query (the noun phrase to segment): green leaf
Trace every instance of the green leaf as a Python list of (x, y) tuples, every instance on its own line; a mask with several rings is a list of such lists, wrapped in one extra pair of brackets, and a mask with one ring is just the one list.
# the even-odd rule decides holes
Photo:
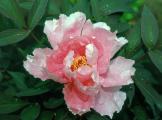
[(15, 27), (15, 26), (11, 19), (8, 18), (1, 15), (0, 16), (0, 23), (1, 23), (0, 27), (0, 31), (2, 31), (6, 29), (11, 29), (9, 28)]
[(38, 119), (39, 120), (52, 120), (54, 116), (54, 113), (51, 111), (45, 111), (41, 112), (41, 113)]
[(32, 8), (28, 17), (28, 22), (29, 28), (33, 29), (38, 23), (40, 21), (44, 14), (47, 6), (48, 0), (35, 0), (33, 4)]
[(68, 109), (66, 109), (62, 107), (62, 108), (56, 110), (56, 115), (55, 113), (56, 117), (55, 115), (55, 120), (76, 120), (74, 115), (71, 114)]
[(16, 1), (17, 0), (0, 0), (0, 13), (7, 17), (11, 19), (21, 28), (25, 25), (24, 17), (22, 11), (18, 5)]
[(74, 6), (71, 10), (71, 13), (76, 11), (80, 11), (86, 14), (87, 19), (88, 18), (92, 17), (90, 15), (90, 5), (88, 0), (77, 0), (77, 1)]
[(91, 5), (92, 9), (92, 11), (93, 17), (97, 20), (95, 21), (100, 21), (102, 19), (102, 15), (101, 11), (99, 7), (100, 4), (99, 0), (90, 0)]
[(111, 120), (107, 118), (100, 115), (99, 113), (93, 111), (91, 112), (90, 112), (85, 115), (87, 120)]
[(27, 87), (25, 83), (25, 75), (23, 73), (17, 72), (10, 72), (8, 73), (12, 76), (15, 83), (18, 89), (19, 88), (21, 90), (27, 89)]
[[(18, 94), (17, 92), (17, 96), (21, 97), (24, 96), (33, 96), (43, 94), (50, 91), (51, 87), (53, 87), (54, 83), (53, 81), (47, 80), (49, 81), (45, 80), (47, 81), (40, 82), (31, 88), (29, 88), (19, 92)], [(55, 87), (57, 88), (57, 84), (58, 85), (57, 83)]]
[(133, 119), (138, 120), (148, 120), (149, 119), (145, 110), (143, 107), (138, 105), (138, 106), (133, 107), (131, 110), (134, 114), (135, 116), (135, 118)]
[(133, 85), (123, 86), (122, 89), (125, 93), (126, 92), (128, 100), (128, 107), (130, 107), (132, 103), (135, 93), (135, 86), (132, 84)]
[(3, 78), (3, 75), (0, 71), (0, 82), (1, 82)]
[(64, 110), (66, 109), (60, 108), (62, 109), (58, 109), (56, 112), (55, 120), (65, 120), (68, 114), (68, 111)]
[(129, 30), (130, 26), (129, 24), (125, 22), (121, 22), (120, 19), (121, 16), (117, 14), (112, 14), (114, 15), (109, 15), (109, 16), (105, 18), (106, 23), (111, 27), (111, 31), (116, 31), (117, 29), (118, 33), (126, 32), (125, 31)]
[(131, 4), (130, 0), (102, 0), (102, 2), (100, 2), (102, 7), (101, 8), (101, 13), (102, 11), (105, 15), (109, 15), (117, 12), (131, 12), (132, 10), (131, 9), (130, 2)]
[(71, 13), (71, 11), (70, 11), (72, 8), (73, 7), (71, 2), (69, 1), (71, 0), (62, 0), (62, 2), (61, 0), (59, 4), (61, 5), (61, 12), (65, 13), (66, 15), (70, 15)]
[(4, 114), (5, 115), (0, 115), (0, 120), (18, 120), (19, 118), (20, 117), (16, 115), (12, 115)]
[[(141, 59), (145, 54), (145, 52), (141, 47), (140, 50), (135, 53), (135, 54), (130, 58), (134, 60), (138, 60)], [(142, 62), (141, 60), (140, 62)]]
[(135, 83), (145, 98), (146, 102), (152, 107), (150, 108), (153, 108), (155, 104), (161, 111), (162, 109), (162, 96), (157, 93), (157, 92), (151, 85), (148, 81), (150, 80), (145, 80), (146, 76), (145, 78), (144, 76), (141, 72), (137, 71), (139, 72), (136, 72), (135, 79)]
[(34, 104), (36, 105), (31, 105), (25, 108), (21, 113), (21, 120), (34, 120), (39, 116), (40, 112), (40, 108), (39, 104)]
[(31, 1), (23, 1), (19, 3), (20, 7), (22, 7), (24, 9), (28, 10), (28, 11), (32, 8), (33, 2)]
[[(15, 97), (17, 92), (17, 91), (14, 86), (10, 85), (5, 85), (8, 87), (4, 90), (4, 94), (6, 94), (6, 95)], [(9, 84), (9, 83), (8, 82), (8, 84)]]
[(49, 88), (27, 88), (29, 89), (25, 89), (25, 90), (18, 93), (17, 94), (18, 97), (29, 96), (33, 96), (43, 94), (49, 91)]
[(57, 108), (58, 107), (64, 104), (64, 99), (62, 98), (51, 98), (47, 101), (46, 101), (43, 103), (44, 107), (51, 109)]
[(11, 61), (10, 56), (11, 58), (11, 54), (12, 55), (10, 51), (7, 52), (3, 51), (0, 49), (0, 63), (4, 63), (2, 64), (0, 64), (0, 68), (3, 69), (9, 68), (7, 67), (10, 65)]
[(10, 100), (6, 99), (4, 100), (0, 100), (0, 114), (6, 114), (14, 112), (22, 108), (27, 105), (27, 103), (19, 100), (17, 99), (12, 99)]
[(158, 84), (158, 83), (149, 70), (141, 67), (142, 68), (136, 68), (136, 71), (139, 72), (139, 73), (146, 82), (153, 84)]
[(162, 52), (158, 50), (153, 50), (155, 51), (151, 51), (148, 53), (150, 58), (154, 64), (159, 70), (161, 73), (162, 71)]
[(126, 53), (130, 55), (131, 53), (131, 55), (136, 52), (141, 44), (141, 33), (140, 29), (141, 31), (140, 27), (141, 29), (140, 23), (137, 23), (130, 31), (127, 36), (128, 42), (126, 49)]
[(54, 0), (49, 0), (47, 10), (47, 14), (50, 15), (59, 15), (60, 14), (60, 10), (59, 6), (58, 6), (56, 1)]
[(129, 4), (131, 3), (130, 0), (121, 0), (123, 1), (115, 0), (92, 0), (90, 1), (91, 3), (93, 17), (97, 20), (95, 21), (103, 21), (103, 19), (105, 16), (113, 14), (119, 12), (131, 12), (132, 10), (130, 5)]
[(147, 6), (144, 6), (142, 14), (141, 23), (141, 31), (142, 39), (146, 47), (149, 49), (153, 48), (156, 44), (158, 39), (159, 31), (158, 25), (155, 17)]
[(0, 46), (5, 46), (11, 44), (16, 43), (21, 41), (27, 37), (29, 33), (29, 31), (22, 30), (16, 29), (8, 29), (8, 30), (1, 32), (0, 33)]

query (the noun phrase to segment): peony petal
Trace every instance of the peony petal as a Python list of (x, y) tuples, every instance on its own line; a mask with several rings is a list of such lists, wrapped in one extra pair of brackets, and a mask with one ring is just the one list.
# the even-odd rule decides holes
[(51, 74), (57, 78), (56, 80), (55, 78), (56, 81), (62, 83), (66, 83), (70, 81), (70, 79), (67, 79), (64, 72), (64, 68), (65, 68), (64, 64), (64, 60), (66, 56), (68, 51), (64, 51), (59, 49), (55, 51), (47, 58), (47, 68), (50, 74)]
[[(112, 48), (111, 55), (111, 59), (119, 49), (127, 43), (128, 43), (128, 40), (123, 37), (119, 37), (118, 39), (117, 36), (114, 40), (116, 41)], [(98, 22), (98, 23), (93, 24), (94, 28), (102, 28), (108, 31), (112, 30), (111, 29), (106, 23), (102, 22)]]
[(135, 64), (134, 60), (126, 59), (123, 57), (116, 57), (118, 58), (114, 59), (110, 65), (108, 73), (106, 76), (101, 77), (102, 85), (105, 87), (109, 87), (118, 86), (127, 85), (133, 83), (133, 79), (132, 81), (131, 76), (133, 76), (135, 73), (135, 68), (133, 66), (134, 62)]
[(86, 51), (85, 55), (86, 53), (87, 62), (89, 65), (93, 65), (97, 63), (98, 57), (98, 51), (96, 47), (92, 44), (88, 44), (87, 46), (86, 44)]
[(77, 73), (84, 76), (89, 75), (91, 74), (93, 70), (92, 67), (91, 67), (87, 65), (84, 66), (80, 67), (79, 67), (77, 71)]
[(116, 51), (117, 53), (119, 49), (127, 43), (128, 43), (128, 40), (123, 37), (120, 37), (115, 39), (116, 42), (113, 47), (111, 54), (111, 59), (116, 53)]
[(81, 115), (86, 112), (91, 110), (90, 109), (92, 106), (93, 108), (94, 101), (94, 97), (89, 96), (84, 94), (80, 91), (72, 84), (66, 84), (63, 90), (64, 96), (65, 101), (69, 109), (75, 116), (77, 114)]
[(60, 34), (58, 34), (57, 39), (57, 41), (56, 41), (54, 36), (56, 36), (55, 32), (57, 27), (58, 27), (58, 20), (54, 19), (53, 20), (49, 20), (45, 21), (44, 33), (46, 34), (51, 45), (55, 50), (56, 48), (57, 50), (58, 46), (57, 44), (62, 40), (58, 38), (61, 38), (62, 35)]
[[(77, 37), (78, 38), (68, 39), (67, 40), (62, 42), (59, 46), (59, 49), (55, 50), (54, 51), (51, 56), (48, 57), (47, 62), (47, 67), (49, 72), (55, 76), (57, 76), (57, 78), (60, 78), (58, 82), (65, 83), (72, 81), (70, 80), (68, 75), (72, 74), (71, 73), (69, 68), (71, 63), (73, 59), (73, 57), (80, 56), (86, 55), (85, 54), (85, 50), (86, 42), (87, 42), (86, 40), (82, 40), (83, 38)], [(84, 39), (88, 39), (86, 38), (84, 38)], [(68, 76), (68, 80), (67, 78)], [(69, 66), (66, 66), (67, 65)]]
[(84, 66), (82, 67), (80, 67), (77, 71), (74, 77), (74, 85), (81, 91), (85, 94), (87, 95), (94, 96), (97, 92), (98, 94), (99, 87), (100, 89), (100, 85), (99, 83), (97, 79), (96, 81), (97, 76), (95, 79), (93, 77), (96, 75), (93, 75), (97, 73), (95, 68), (94, 67)]
[(95, 98), (95, 105), (93, 109), (95, 110), (102, 115), (107, 115), (112, 119), (114, 113), (117, 112), (117, 113), (121, 111), (123, 105), (125, 100), (126, 100), (126, 94), (123, 92), (122, 92), (115, 88), (116, 89), (112, 88), (102, 88)]
[(64, 63), (65, 67), (69, 69), (71, 67), (74, 55), (74, 51), (69, 51), (69, 52), (66, 57), (65, 56)]
[(102, 22), (98, 22), (94, 24), (93, 23), (94, 28), (102, 28), (108, 31), (110, 31), (111, 30), (110, 25), (109, 27), (106, 23)]
[(64, 71), (67, 78), (68, 76), (68, 79), (71, 79), (74, 75), (75, 77), (75, 73), (71, 71), (71, 68), (72, 62), (74, 58), (74, 51), (69, 51), (69, 52), (65, 58), (64, 61)]
[(121, 47), (127, 43), (127, 40), (124, 38), (123, 37), (117, 38), (116, 33), (117, 32), (113, 33), (110, 30), (110, 28), (106, 23), (100, 22), (93, 24), (92, 24), (90, 20), (87, 20), (85, 24), (84, 25), (82, 33), (83, 36), (88, 36), (92, 38), (93, 38), (93, 43), (96, 47), (98, 50), (98, 55), (99, 57), (98, 62), (98, 66), (99, 74), (105, 74), (107, 72), (109, 64), (110, 59), (114, 56), (114, 55)]
[(52, 20), (54, 21), (50, 20), (46, 21), (45, 24), (44, 32), (47, 36), (50, 43), (53, 48), (56, 49), (58, 48), (58, 44), (66, 38), (72, 38), (76, 36), (80, 36), (81, 34), (82, 29), (84, 24), (86, 20), (86, 18), (85, 14), (84, 14), (80, 12), (76, 12), (74, 13), (69, 16), (67, 16), (63, 14), (60, 15), (58, 20), (54, 20), (56, 19)]
[(51, 77), (49, 73), (46, 68), (46, 60), (49, 55), (51, 55), (52, 51), (51, 49), (47, 48), (43, 49), (39, 48), (37, 49), (35, 49), (33, 53), (33, 56), (29, 55), (28, 54), (27, 59), (28, 60), (24, 61), (24, 68), (32, 75), (36, 78), (40, 78), (42, 80), (51, 79)]
[[(111, 56), (111, 54), (113, 47), (116, 43), (115, 42), (117, 41), (114, 41), (115, 37), (115, 34), (103, 29), (98, 28), (96, 29), (95, 29), (92, 36), (95, 36), (94, 41), (94, 43), (98, 50), (98, 57), (99, 55), (98, 64), (98, 68), (99, 74), (103, 74), (106, 73), (108, 68)], [(100, 46), (102, 47), (97, 47)]]

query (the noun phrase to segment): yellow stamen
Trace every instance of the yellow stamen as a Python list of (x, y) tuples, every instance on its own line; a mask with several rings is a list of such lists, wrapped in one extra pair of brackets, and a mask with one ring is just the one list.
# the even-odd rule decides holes
[(71, 66), (71, 70), (74, 71), (78, 69), (80, 67), (86, 65), (88, 65), (87, 62), (86, 56), (79, 56), (75, 58), (74, 59)]

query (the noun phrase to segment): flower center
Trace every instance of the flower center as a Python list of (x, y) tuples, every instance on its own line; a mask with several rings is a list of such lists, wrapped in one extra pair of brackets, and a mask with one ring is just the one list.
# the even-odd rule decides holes
[(72, 60), (71, 70), (74, 71), (78, 69), (80, 67), (86, 65), (88, 65), (87, 62), (86, 56), (79, 56), (75, 58), (74, 58), (73, 62)]

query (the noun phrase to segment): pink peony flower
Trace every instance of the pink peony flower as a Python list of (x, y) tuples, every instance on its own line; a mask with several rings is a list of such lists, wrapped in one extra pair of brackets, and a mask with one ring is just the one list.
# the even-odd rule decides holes
[(78, 114), (80, 115), (88, 111), (92, 108), (98, 112), (102, 115), (108, 115), (112, 119), (114, 111), (118, 113), (121, 110), (125, 100), (126, 100), (126, 93), (120, 91), (122, 85), (127, 85), (133, 83), (131, 77), (135, 72), (135, 68), (133, 67), (134, 61), (123, 57), (118, 56), (116, 59), (111, 60), (114, 55), (121, 47), (127, 43), (127, 40), (123, 37), (117, 37), (116, 34), (110, 31), (110, 27), (106, 23), (100, 22), (92, 24), (90, 20), (86, 20), (86, 16), (80, 12), (76, 12), (68, 16), (61, 14), (58, 20), (55, 19), (46, 21), (45, 24), (44, 32), (47, 36), (50, 43), (53, 49), (47, 48), (41, 48), (35, 49), (32, 56), (27, 56), (27, 60), (24, 62), (24, 66), (27, 71), (35, 77), (44, 80), (51, 79), (58, 82), (64, 84), (63, 95), (64, 93), (64, 98), (69, 109), (73, 114)]

